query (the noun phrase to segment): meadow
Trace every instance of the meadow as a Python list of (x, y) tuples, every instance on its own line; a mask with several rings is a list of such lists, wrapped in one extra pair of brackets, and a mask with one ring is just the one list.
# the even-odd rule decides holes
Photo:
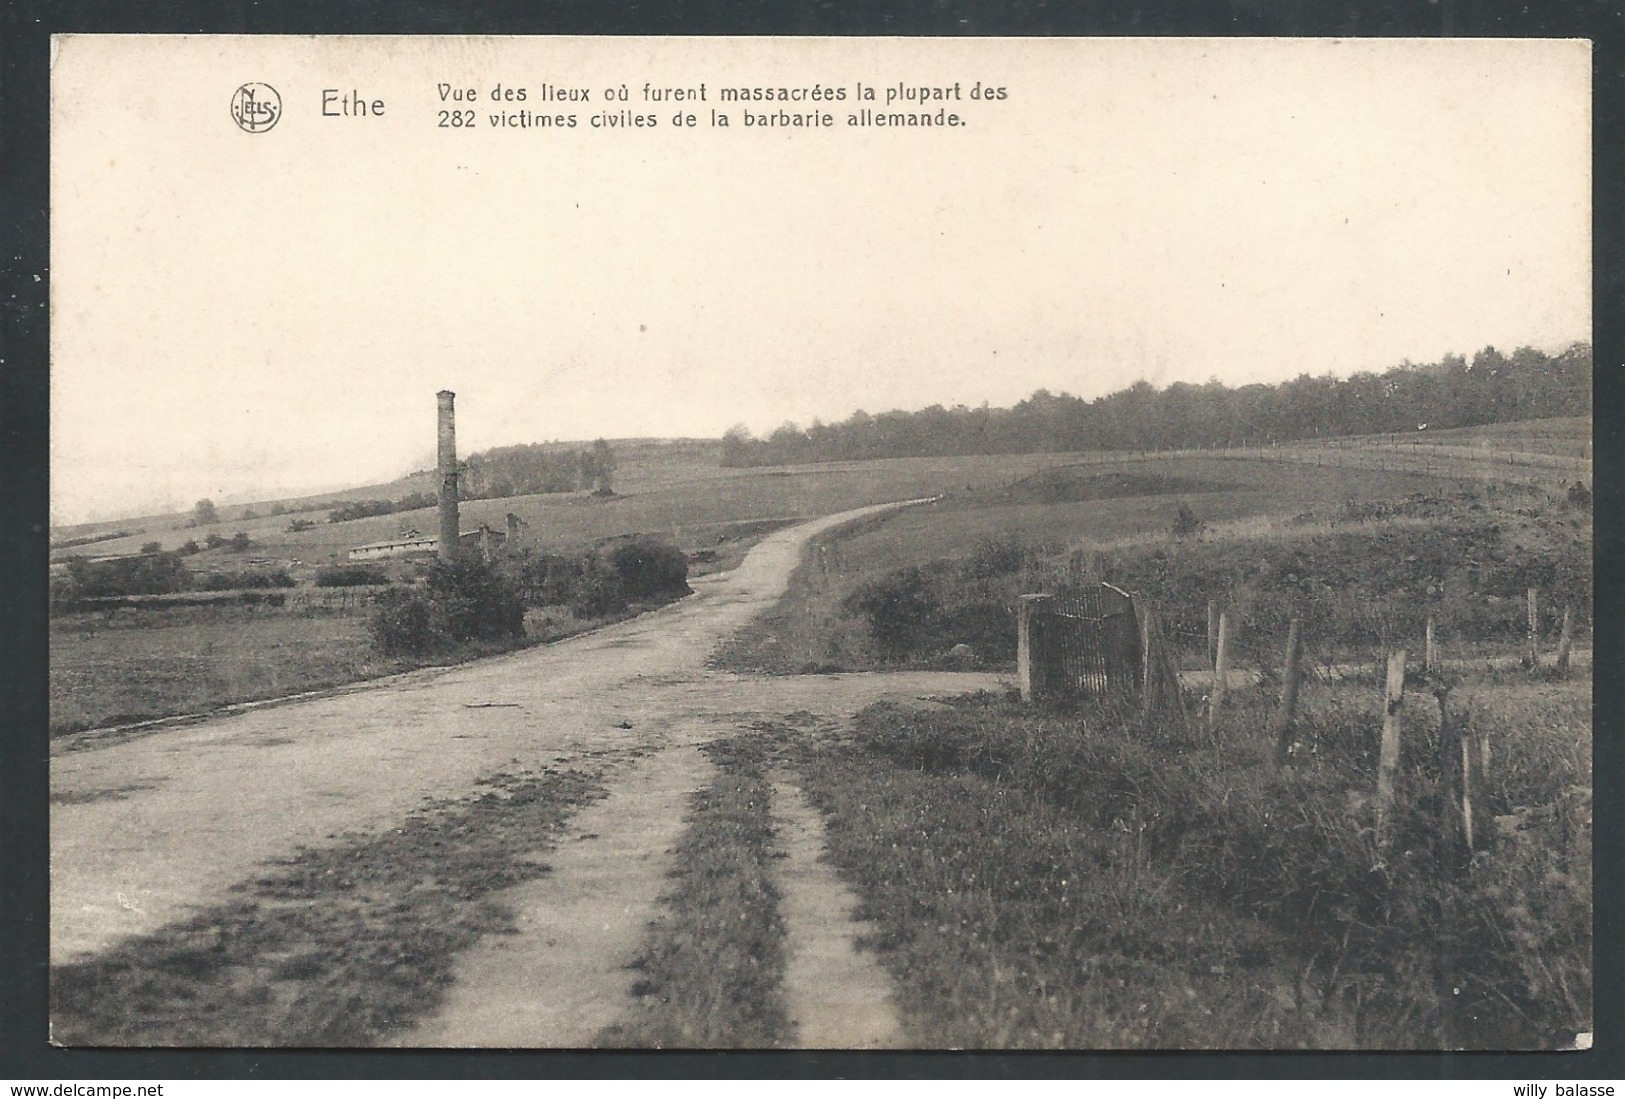
[(1415, 697), (1395, 807), (1379, 829), (1373, 794), (1380, 688), (1318, 685), (1306, 699), (1292, 764), (1270, 764), (1270, 692), (1245, 691), (1212, 737), (1196, 730), (1151, 729), (1106, 708), (1047, 713), (1001, 697), (978, 696), (933, 709), (874, 708), (826, 739), (784, 738), (786, 757), (828, 821), (832, 859), (862, 896), (861, 916), (879, 925), (872, 946), (893, 976), (908, 1029), (938, 1045), (968, 1048), (1557, 1049), (1592, 1027), (1590, 683), (1532, 685), (1468, 682), (1459, 700), (1494, 737), (1496, 761), (1473, 856), (1447, 841), (1436, 714)]
[[(1589, 501), (1563, 491), (1564, 470), (1535, 464), (1485, 472), (1479, 449), (1577, 457), (1579, 430), (1552, 422), (1436, 435), (1430, 444), (1466, 453), (1390, 455), (1368, 439), (1331, 460), (1298, 451), (1127, 456), (1046, 455), (918, 459), (727, 471), (687, 453), (618, 478), (619, 497), (530, 497), (465, 503), (464, 527), (521, 516), (524, 546), (564, 551), (630, 532), (665, 536), (705, 569), (731, 568), (762, 534), (787, 521), (892, 499), (934, 499), (816, 539), (783, 600), (712, 655), (719, 667), (764, 675), (915, 667), (1013, 669), (1017, 595), (1109, 580), (1154, 600), (1185, 670), (1206, 668), (1206, 601), (1217, 598), (1234, 616), (1240, 677), (1211, 728), (1203, 720), (1203, 678), (1186, 676), (1189, 721), (1147, 721), (1112, 705), (1032, 706), (1005, 692), (867, 709), (845, 726), (786, 719), (709, 747), (719, 775), (694, 797), (665, 905), (639, 965), (640, 1011), (605, 1044), (779, 1044), (788, 1033), (778, 985), (783, 967), (772, 778), (789, 773), (825, 818), (829, 859), (858, 895), (910, 1038), (933, 1048), (1557, 1049), (1592, 1028), (1591, 677), (1583, 666), (1563, 675), (1550, 665), (1550, 641), (1566, 604), (1589, 640), (1593, 533)], [(212, 607), (58, 617), (51, 627), (52, 730), (60, 732), (370, 678), (409, 666), (372, 653), (362, 611), (289, 606)], [(1380, 821), (1374, 793), (1384, 702), (1375, 660), (1390, 646), (1420, 647), (1424, 617), (1436, 616), (1448, 665), (1409, 685), (1395, 799)], [(285, 564), (303, 578), (353, 545), (434, 523), (429, 511), (286, 531), (286, 517), (253, 521), (251, 556)], [(1311, 652), (1289, 754), (1274, 758), (1281, 644), (1287, 616), (1302, 617)], [(1451, 797), (1459, 730), (1490, 745), (1469, 853)], [(1525, 587), (1542, 587), (1547, 663), (1518, 667)], [(531, 641), (595, 625), (534, 609), (527, 623)], [(285, 928), (252, 926), (242, 933), (252, 949), (289, 950)], [(462, 928), (456, 943), (428, 945), (434, 967), (475, 932)], [(196, 566), (244, 559), (218, 549), (189, 560)], [(189, 958), (196, 927), (162, 948)], [(328, 1038), (289, 1018), (292, 1035)]]
[[(958, 491), (869, 527), (833, 533), (814, 547), (777, 610), (761, 618), (716, 656), (724, 668), (781, 674), (894, 667), (955, 667), (947, 654), (958, 644), (969, 645), (981, 666), (1014, 667), (1016, 596), (1103, 580), (1147, 595), (1157, 606), (1183, 655), (1206, 648), (1206, 601), (1215, 598), (1234, 613), (1239, 644), (1274, 649), (1283, 642), (1286, 617), (1301, 615), (1324, 656), (1370, 661), (1387, 641), (1419, 644), (1425, 616), (1433, 614), (1457, 655), (1478, 652), (1480, 640), (1515, 645), (1522, 628), (1520, 598), (1528, 585), (1545, 588), (1544, 630), (1554, 636), (1566, 600), (1575, 606), (1582, 635), (1589, 624), (1591, 513), (1543, 486), (1430, 477), (1420, 471), (1310, 466), (1273, 459), (1203, 455), (1054, 465), (1008, 484)], [(916, 636), (907, 645), (876, 643), (885, 613)], [(1177, 536), (1182, 513), (1194, 527)]]
[[(1252, 671), (1208, 730), (1202, 677), (1187, 676), (1187, 721), (1149, 721), (1104, 703), (1052, 708), (988, 694), (921, 707), (876, 707), (818, 738), (780, 729), (777, 748), (827, 818), (833, 860), (864, 900), (860, 915), (880, 927), (871, 945), (894, 978), (909, 1032), (932, 1044), (978, 1048), (1560, 1048), (1591, 1027), (1591, 683), (1587, 672), (1557, 673), (1550, 653), (1564, 604), (1589, 636), (1592, 536), (1589, 506), (1545, 483), (1428, 476), (1420, 470), (1298, 465), (1271, 458), (1205, 455), (1081, 463), (1047, 469), (1003, 487), (959, 493), (866, 527), (833, 533), (812, 549), (781, 604), (717, 653), (722, 667), (771, 674), (913, 667), (1014, 669), (1015, 596), (1109, 579), (1154, 601), (1185, 669), (1206, 668), (1206, 600), (1215, 598), (1234, 615), (1236, 662)], [(1384, 705), (1377, 657), (1394, 645), (1413, 651), (1395, 807), (1379, 827), (1374, 796)], [(1287, 615), (1302, 616), (1310, 650), (1291, 753), (1278, 765), (1272, 739)], [(1467, 853), (1452, 794), (1461, 731), (1490, 746), (1475, 805), (1476, 849)], [(1543, 665), (1521, 668), (1526, 585), (1543, 588)], [(1417, 676), (1425, 617), (1437, 616), (1445, 667), (1436, 677)], [(1445, 736), (1439, 692), (1455, 724)]]
[[(348, 547), (390, 537), (405, 524), (432, 531), (437, 517), (425, 511), (353, 520), (289, 533), (287, 515), (218, 525), (220, 533), (246, 528), (254, 544), (242, 553), (222, 547), (185, 558), (193, 570), (285, 567), (300, 583), (282, 607), (214, 607), (53, 615), (50, 632), (50, 708), (52, 735), (120, 723), (207, 711), (220, 706), (337, 686), (422, 666), (426, 661), (385, 658), (370, 644), (365, 604), (326, 606), (302, 598), (319, 568), (346, 560)], [(464, 530), (485, 522), (500, 530), (510, 510), (525, 520), (519, 548), (553, 552), (579, 550), (605, 539), (636, 533), (660, 535), (691, 555), (691, 576), (732, 568), (764, 534), (792, 521), (878, 502), (1009, 483), (1059, 459), (1054, 456), (906, 460), (772, 470), (724, 470), (685, 450), (644, 466), (631, 462), (620, 478), (621, 494), (608, 500), (581, 493), (466, 502), (460, 509)], [(528, 643), (553, 640), (618, 618), (573, 619), (555, 610), (533, 609), (526, 618)], [(86, 546), (86, 553), (134, 552), (150, 532)], [(405, 562), (386, 563), (398, 581), (412, 572)], [(203, 538), (211, 528), (183, 528), (174, 536)], [(475, 645), (459, 658), (471, 659), (492, 650)]]

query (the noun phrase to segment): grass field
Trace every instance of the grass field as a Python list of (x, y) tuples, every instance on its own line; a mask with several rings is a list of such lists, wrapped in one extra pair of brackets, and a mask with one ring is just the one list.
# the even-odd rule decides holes
[[(374, 678), (422, 664), (381, 657), (369, 642), (365, 611), (301, 613), (291, 603), (283, 609), (202, 608), (180, 611), (55, 616), (50, 631), (50, 701), (52, 734), (170, 715), (203, 712), (225, 704), (269, 698)], [(607, 501), (582, 495), (471, 502), (463, 506), (464, 527), (487, 520), (500, 529), (508, 509), (524, 515), (530, 524), (520, 547), (568, 549), (634, 531), (664, 534), (689, 553), (704, 552), (709, 559), (692, 566), (694, 576), (733, 567), (761, 537), (790, 521), (872, 503), (1006, 483), (1054, 461), (1053, 457), (945, 459), (762, 471), (725, 471), (713, 465), (668, 465), (643, 472), (642, 489)], [(260, 544), (244, 555), (216, 549), (186, 559), (193, 569), (298, 562), (289, 571), (305, 583), (289, 596), (305, 591), (316, 568), (358, 543), (391, 535), (403, 515), (320, 525), (300, 534), (280, 533), (286, 517), (249, 524)], [(530, 641), (549, 640), (601, 624), (604, 620), (576, 621), (538, 610), (526, 618)], [(427, 512), (404, 517), (431, 528), (434, 516)], [(120, 541), (91, 546), (98, 553), (118, 552)], [(475, 647), (463, 659), (484, 653)]]
[[(1549, 663), (1556, 606), (1546, 606), (1547, 666), (1535, 674), (1517, 667), (1525, 582), (1589, 613), (1591, 512), (1542, 486), (1431, 478), (1417, 470), (1315, 466), (1211, 455), (1064, 466), (998, 489), (967, 492), (825, 539), (798, 571), (783, 602), (717, 652), (721, 666), (779, 674), (964, 663), (943, 650), (982, 626), (973, 663), (1008, 667), (1014, 655), (1014, 595), (1109, 576), (1157, 600), (1200, 652), (1205, 599), (1216, 595), (1238, 616), (1240, 659), (1266, 675), (1232, 695), (1215, 735), (1095, 710), (1047, 711), (988, 696), (923, 710), (875, 709), (821, 741), (785, 729), (780, 744), (827, 821), (833, 858), (880, 929), (873, 945), (896, 982), (909, 1032), (965, 1048), (1560, 1048), (1591, 1027), (1591, 681), (1555, 678)], [(1492, 762), (1476, 808), (1478, 855), (1464, 861), (1443, 803), (1439, 709), (1425, 685), (1411, 687), (1397, 805), (1382, 843), (1372, 817), (1383, 686), (1370, 676), (1310, 677), (1289, 767), (1273, 766), (1268, 732), (1276, 699), (1279, 635), (1256, 630), (1284, 608), (1367, 638), (1315, 657), (1371, 661), (1385, 643), (1421, 645), (1421, 615), (1437, 608), (1448, 653), (1509, 656), (1511, 666), (1457, 670), (1449, 704), (1464, 728), (1488, 740)], [(877, 624), (852, 604), (867, 591), (883, 595), (863, 605), (930, 621), (936, 634), (915, 648), (889, 652)], [(1204, 529), (1181, 538), (1170, 532), (1183, 503)]]
[[(1375, 633), (1409, 620), (1380, 605), (1390, 583), (1395, 593), (1449, 578), (1458, 589), (1469, 563), (1482, 582), (1521, 595), (1524, 583), (1546, 587), (1550, 601), (1583, 579), (1576, 597), (1589, 607), (1590, 514), (1545, 491), (1442, 480), (1416, 472), (1353, 468), (1321, 468), (1278, 461), (1206, 456), (1053, 466), (1011, 484), (951, 493), (939, 501), (825, 539), (796, 573), (786, 600), (717, 654), (720, 666), (782, 674), (929, 665), (958, 642), (970, 644), (985, 663), (1005, 664), (1014, 658), (1014, 606), (1019, 592), (1052, 591), (1093, 577), (1150, 594), (1178, 630), (1204, 636), (1175, 638), (1181, 647), (1205, 642), (1205, 601), (1216, 597), (1239, 612), (1317, 606), (1329, 620)], [(928, 573), (912, 585), (943, 601), (977, 608), (972, 619), (954, 623), (945, 611), (936, 637), (891, 660), (874, 643), (872, 628), (850, 602), (908, 565)], [(1463, 627), (1513, 629), (1519, 609), (1507, 598), (1488, 597), (1438, 613), (1447, 628), (1458, 613)], [(1269, 587), (1294, 568), (1318, 585), (1272, 600)], [(1170, 533), (1184, 506), (1203, 529), (1183, 541)], [(1276, 645), (1275, 621), (1267, 614), (1255, 624), (1272, 632), (1246, 641)], [(1553, 601), (1546, 614), (1561, 616), (1561, 606)]]
[[(764, 519), (813, 517), (860, 506), (972, 488), (1004, 485), (1039, 468), (1067, 460), (1065, 455), (1016, 455), (839, 463), (767, 469), (725, 469), (701, 456), (625, 468), (617, 473), (617, 497), (605, 499), (582, 493), (540, 495), (464, 502), (460, 509), (461, 527), (468, 531), (485, 522), (502, 531), (509, 511), (527, 524), (520, 544), (549, 549), (581, 548), (605, 537), (638, 532), (664, 535), (686, 547), (724, 536), (730, 524)], [(255, 546), (247, 556), (298, 562), (310, 568), (344, 558), (351, 547), (394, 537), (402, 528), (434, 533), (438, 519), (433, 508), (331, 524), (320, 511), (302, 517), (317, 521), (312, 530), (288, 533), (288, 515), (244, 521), (229, 519), (206, 527), (184, 528), (185, 516), (105, 526), (132, 531), (128, 536), (83, 547), (77, 552), (100, 554), (134, 553), (147, 541), (158, 540), (166, 550), (214, 532), (228, 538), (240, 529), (249, 535)], [(189, 559), (193, 566), (241, 561), (243, 556), (216, 549)]]
[(60, 616), (52, 622), (49, 638), (49, 696), (51, 736), (171, 716), (204, 713), (226, 705), (268, 699), (344, 685), (426, 666), (464, 662), (524, 645), (550, 642), (636, 614), (575, 620), (562, 608), (533, 608), (526, 613), (526, 638), (517, 644), (469, 643), (454, 652), (423, 659), (388, 657), (378, 653), (368, 629), (369, 607), (303, 611), (289, 607), (252, 610), (228, 605), (157, 611), (121, 611), (111, 619), (101, 612)]
[(1269, 765), (1269, 692), (1239, 697), (1214, 738), (1165, 727), (1151, 731), (1104, 710), (1045, 714), (1001, 698), (976, 697), (933, 710), (870, 709), (833, 740), (784, 739), (802, 781), (826, 815), (834, 859), (880, 930), (874, 948), (895, 979), (909, 1030), (963, 1048), (1558, 1048), (1591, 1028), (1590, 682), (1534, 685), (1482, 681), (1457, 688), (1496, 746), (1475, 859), (1460, 863), (1442, 843), (1436, 717), (1417, 693), (1386, 841), (1374, 827), (1375, 748), (1382, 715), (1379, 689), (1353, 684), (1315, 689), (1305, 701), (1296, 763), (1280, 770)]
[[(1162, 601), (1177, 646), (1201, 651), (1206, 599), (1221, 596), (1236, 615), (1241, 660), (1264, 674), (1233, 691), (1212, 735), (1199, 722), (1148, 724), (1101, 706), (1051, 710), (988, 694), (930, 706), (870, 708), (843, 729), (784, 723), (710, 746), (718, 778), (695, 795), (664, 908), (641, 959), (640, 1009), (605, 1044), (777, 1044), (786, 1034), (770, 776), (786, 768), (825, 818), (830, 860), (858, 895), (911, 1036), (929, 1045), (974, 1048), (1556, 1048), (1592, 1026), (1591, 679), (1512, 667), (1455, 671), (1448, 702), (1457, 721), (1492, 746), (1471, 859), (1456, 844), (1438, 705), (1425, 683), (1409, 691), (1395, 805), (1378, 832), (1374, 792), (1382, 686), (1363, 675), (1308, 678), (1289, 765), (1272, 763), (1273, 666), (1287, 609), (1320, 630), (1350, 630), (1350, 657), (1419, 641), (1419, 615), (1436, 607), (1454, 651), (1516, 657), (1522, 586), (1537, 584), (1590, 619), (1591, 512), (1548, 486), (1487, 483), (1480, 477), (1214, 454), (1106, 461), (1059, 455), (868, 462), (774, 470), (729, 470), (674, 461), (622, 479), (619, 499), (537, 497), (466, 504), (464, 526), (520, 514), (532, 545), (563, 549), (634, 531), (661, 533), (727, 567), (775, 523), (891, 499), (941, 498), (822, 537), (796, 572), (785, 600), (714, 654), (724, 668), (782, 674), (911, 666), (1008, 667), (1014, 654), (1014, 595), (1107, 578)], [(365, 1044), (423, 1011), (402, 990), (441, 987), (449, 955), (503, 922), (481, 899), (522, 829), (550, 835), (573, 807), (598, 795), (594, 774), (508, 776), (511, 796), (440, 808), (396, 835), (301, 859), (222, 910), (66, 974), (53, 994), (83, 1040), (171, 1041), (181, 1023), (158, 1010), (177, 997), (198, 996), (220, 1025), (190, 1036)], [(363, 615), (202, 607), (137, 616), (65, 616), (51, 624), (52, 721), (58, 731), (344, 682), (404, 668), (370, 655)], [(349, 897), (321, 889), (307, 929), (281, 904), (290, 883), (354, 863), (363, 907), (406, 889), (402, 903), (365, 911), (399, 938), (348, 957)], [(285, 535), (264, 520), (255, 554), (313, 565), (398, 529), (401, 515)], [(448, 827), (475, 871), (425, 892), (412, 876)], [(1563, 456), (1579, 435), (1573, 423), (1495, 428), (1494, 444)], [(874, 612), (919, 597), (918, 644), (880, 635)], [(1478, 436), (1438, 434), (1436, 445), (1470, 449)], [(344, 966), (316, 966), (313, 948), (346, 954)], [(581, 625), (534, 616), (533, 635)], [(1338, 658), (1317, 636), (1312, 665)]]

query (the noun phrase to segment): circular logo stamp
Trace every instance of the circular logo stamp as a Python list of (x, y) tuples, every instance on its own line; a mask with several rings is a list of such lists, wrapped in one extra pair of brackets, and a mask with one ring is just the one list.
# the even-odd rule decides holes
[(233, 120), (244, 132), (257, 133), (269, 130), (277, 123), (282, 113), (282, 105), (279, 93), (267, 83), (247, 83), (238, 88), (232, 97), (231, 108)]

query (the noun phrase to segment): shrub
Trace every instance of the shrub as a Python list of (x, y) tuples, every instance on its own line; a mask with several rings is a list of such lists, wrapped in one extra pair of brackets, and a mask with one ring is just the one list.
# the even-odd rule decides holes
[(942, 609), (941, 602), (926, 574), (918, 566), (910, 566), (859, 586), (846, 598), (844, 606), (848, 613), (857, 613), (866, 618), (873, 636), (883, 655), (890, 659), (903, 659), (932, 645), (938, 617)]
[(625, 609), (628, 603), (619, 574), (603, 558), (596, 555), (589, 555), (582, 560), (582, 571), (576, 582), (570, 601), (571, 613), (578, 618), (590, 618), (616, 613)]
[(374, 640), (386, 655), (423, 656), (471, 641), (502, 641), (524, 636), (524, 605), (518, 586), (481, 558), (464, 556), (452, 562), (437, 562), (429, 567), (426, 582), (421, 590), (391, 592), (368, 624)]
[(287, 523), (286, 531), (290, 533), (296, 533), (313, 529), (315, 525), (314, 521), (308, 519), (296, 518)]
[(227, 540), (219, 534), (212, 532), (206, 536), (205, 543), (208, 549), (217, 549), (226, 544)]
[(661, 602), (691, 593), (687, 580), (688, 559), (677, 547), (655, 539), (636, 538), (618, 543), (605, 551), (568, 554), (527, 551), (507, 566), (524, 598), (529, 605), (569, 607), (577, 618), (599, 617), (623, 611), (632, 602)]
[(243, 552), (247, 550), (252, 543), (247, 533), (240, 530), (234, 534), (230, 541), (230, 548), (235, 552)]
[(421, 655), (433, 652), (445, 646), (446, 640), (437, 629), (429, 600), (420, 593), (397, 590), (389, 593), (369, 622), (369, 629), (378, 648), (387, 655)]
[(459, 642), (477, 639), (494, 640), (523, 636), (524, 603), (517, 586), (489, 563), (477, 556), (463, 555), (450, 562), (438, 562), (429, 569), (426, 585), (428, 597), (435, 612), (437, 625), (452, 640)]
[(188, 589), (192, 583), (192, 575), (181, 561), (179, 554), (159, 552), (152, 554), (106, 561), (95, 561), (74, 557), (66, 561), (67, 579), (58, 589), (59, 598), (84, 598), (173, 593)]
[(388, 574), (382, 566), (361, 564), (324, 566), (318, 569), (314, 584), (318, 587), (344, 587), (387, 584), (391, 582)]
[(671, 544), (652, 539), (639, 538), (616, 546), (609, 554), (609, 564), (618, 577), (624, 598), (629, 602), (690, 594), (692, 590), (687, 583), (687, 558), (683, 552)]
[(536, 606), (564, 606), (572, 603), (586, 569), (587, 562), (585, 556), (531, 551), (527, 550), (523, 556), (515, 560), (513, 569), (527, 603)]
[(296, 582), (285, 569), (279, 568), (271, 570), (218, 571), (203, 574), (197, 578), (197, 589), (204, 591), (216, 591), (246, 589), (289, 588), (296, 586)]
[(189, 539), (174, 551), (179, 555), (187, 556), (199, 553), (201, 548), (195, 539)]
[(141, 548), (141, 553), (146, 554), (155, 554), (162, 551), (162, 547), (161, 542), (155, 541), (144, 542)]
[(1184, 540), (1199, 536), (1206, 525), (1196, 515), (1187, 502), (1181, 501), (1178, 506), (1175, 519), (1171, 527), (1171, 533), (1175, 539)]
[(990, 579), (1019, 573), (1025, 565), (1030, 555), (1027, 545), (1017, 535), (1009, 535), (998, 539), (986, 539), (978, 544), (963, 566), (965, 572), (973, 579)]

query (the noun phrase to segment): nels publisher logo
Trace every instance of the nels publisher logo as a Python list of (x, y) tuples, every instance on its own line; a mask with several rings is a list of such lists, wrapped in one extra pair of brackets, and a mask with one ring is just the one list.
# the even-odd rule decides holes
[(232, 97), (231, 110), (233, 119), (242, 130), (249, 133), (259, 133), (271, 129), (278, 121), (282, 112), (282, 104), (278, 92), (269, 85), (261, 83), (247, 83), (238, 88)]

